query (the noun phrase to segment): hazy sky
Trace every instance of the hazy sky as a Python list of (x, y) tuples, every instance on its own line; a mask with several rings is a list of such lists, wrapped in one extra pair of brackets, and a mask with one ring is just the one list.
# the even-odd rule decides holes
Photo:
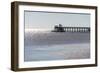
[(62, 24), (64, 26), (68, 26), (71, 27), (69, 26), (76, 27), (89, 27), (90, 25), (90, 14), (79, 13), (75, 14), (77, 13), (61, 13), (47, 12), (38, 12), (30, 11), (26, 11), (24, 12), (25, 18), (25, 22), (24, 20), (25, 24), (25, 28), (29, 28), (40, 29), (53, 29), (54, 25), (58, 24)]

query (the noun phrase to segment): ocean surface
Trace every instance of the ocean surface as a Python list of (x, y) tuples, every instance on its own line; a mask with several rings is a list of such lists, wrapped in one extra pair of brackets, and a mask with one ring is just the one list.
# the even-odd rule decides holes
[(88, 32), (59, 32), (43, 31), (36, 31), (32, 30), (30, 31), (25, 31), (24, 40), (24, 61), (40, 61), (55, 60), (63, 60), (78, 59), (85, 59), (90, 58), (90, 33)]

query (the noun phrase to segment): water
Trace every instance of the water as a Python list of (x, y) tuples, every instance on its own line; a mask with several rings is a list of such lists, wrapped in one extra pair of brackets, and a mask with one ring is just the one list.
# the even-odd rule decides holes
[(38, 61), (53, 60), (62, 60), (77, 59), (85, 59), (90, 58), (90, 35), (88, 31), (88, 33), (72, 32), (58, 32), (42, 31), (25, 31), (25, 40), (24, 38), (25, 42), (24, 45), (25, 48), (24, 53), (25, 51), (24, 56), (24, 61)]

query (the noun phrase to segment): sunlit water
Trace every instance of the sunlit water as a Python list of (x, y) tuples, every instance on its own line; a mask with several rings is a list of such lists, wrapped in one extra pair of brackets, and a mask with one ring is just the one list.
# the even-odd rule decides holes
[(24, 55), (24, 61), (38, 61), (53, 60), (62, 60), (77, 59), (85, 59), (90, 58), (90, 34), (88, 33), (72, 32), (55, 32), (45, 31), (41, 31), (27, 30), (29, 31), (25, 31), (25, 36), (24, 43), (25, 41), (24, 46), (25, 44), (24, 48), (25, 46)]

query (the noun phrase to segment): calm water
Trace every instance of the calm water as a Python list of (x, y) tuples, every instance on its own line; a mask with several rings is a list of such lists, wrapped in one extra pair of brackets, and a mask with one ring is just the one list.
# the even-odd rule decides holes
[(37, 61), (52, 60), (61, 60), (76, 59), (83, 59), (90, 58), (90, 34), (88, 33), (70, 32), (58, 32), (42, 31), (25, 31), (25, 39), (24, 39), (25, 41), (24, 46), (25, 44), (24, 57), (24, 61)]

